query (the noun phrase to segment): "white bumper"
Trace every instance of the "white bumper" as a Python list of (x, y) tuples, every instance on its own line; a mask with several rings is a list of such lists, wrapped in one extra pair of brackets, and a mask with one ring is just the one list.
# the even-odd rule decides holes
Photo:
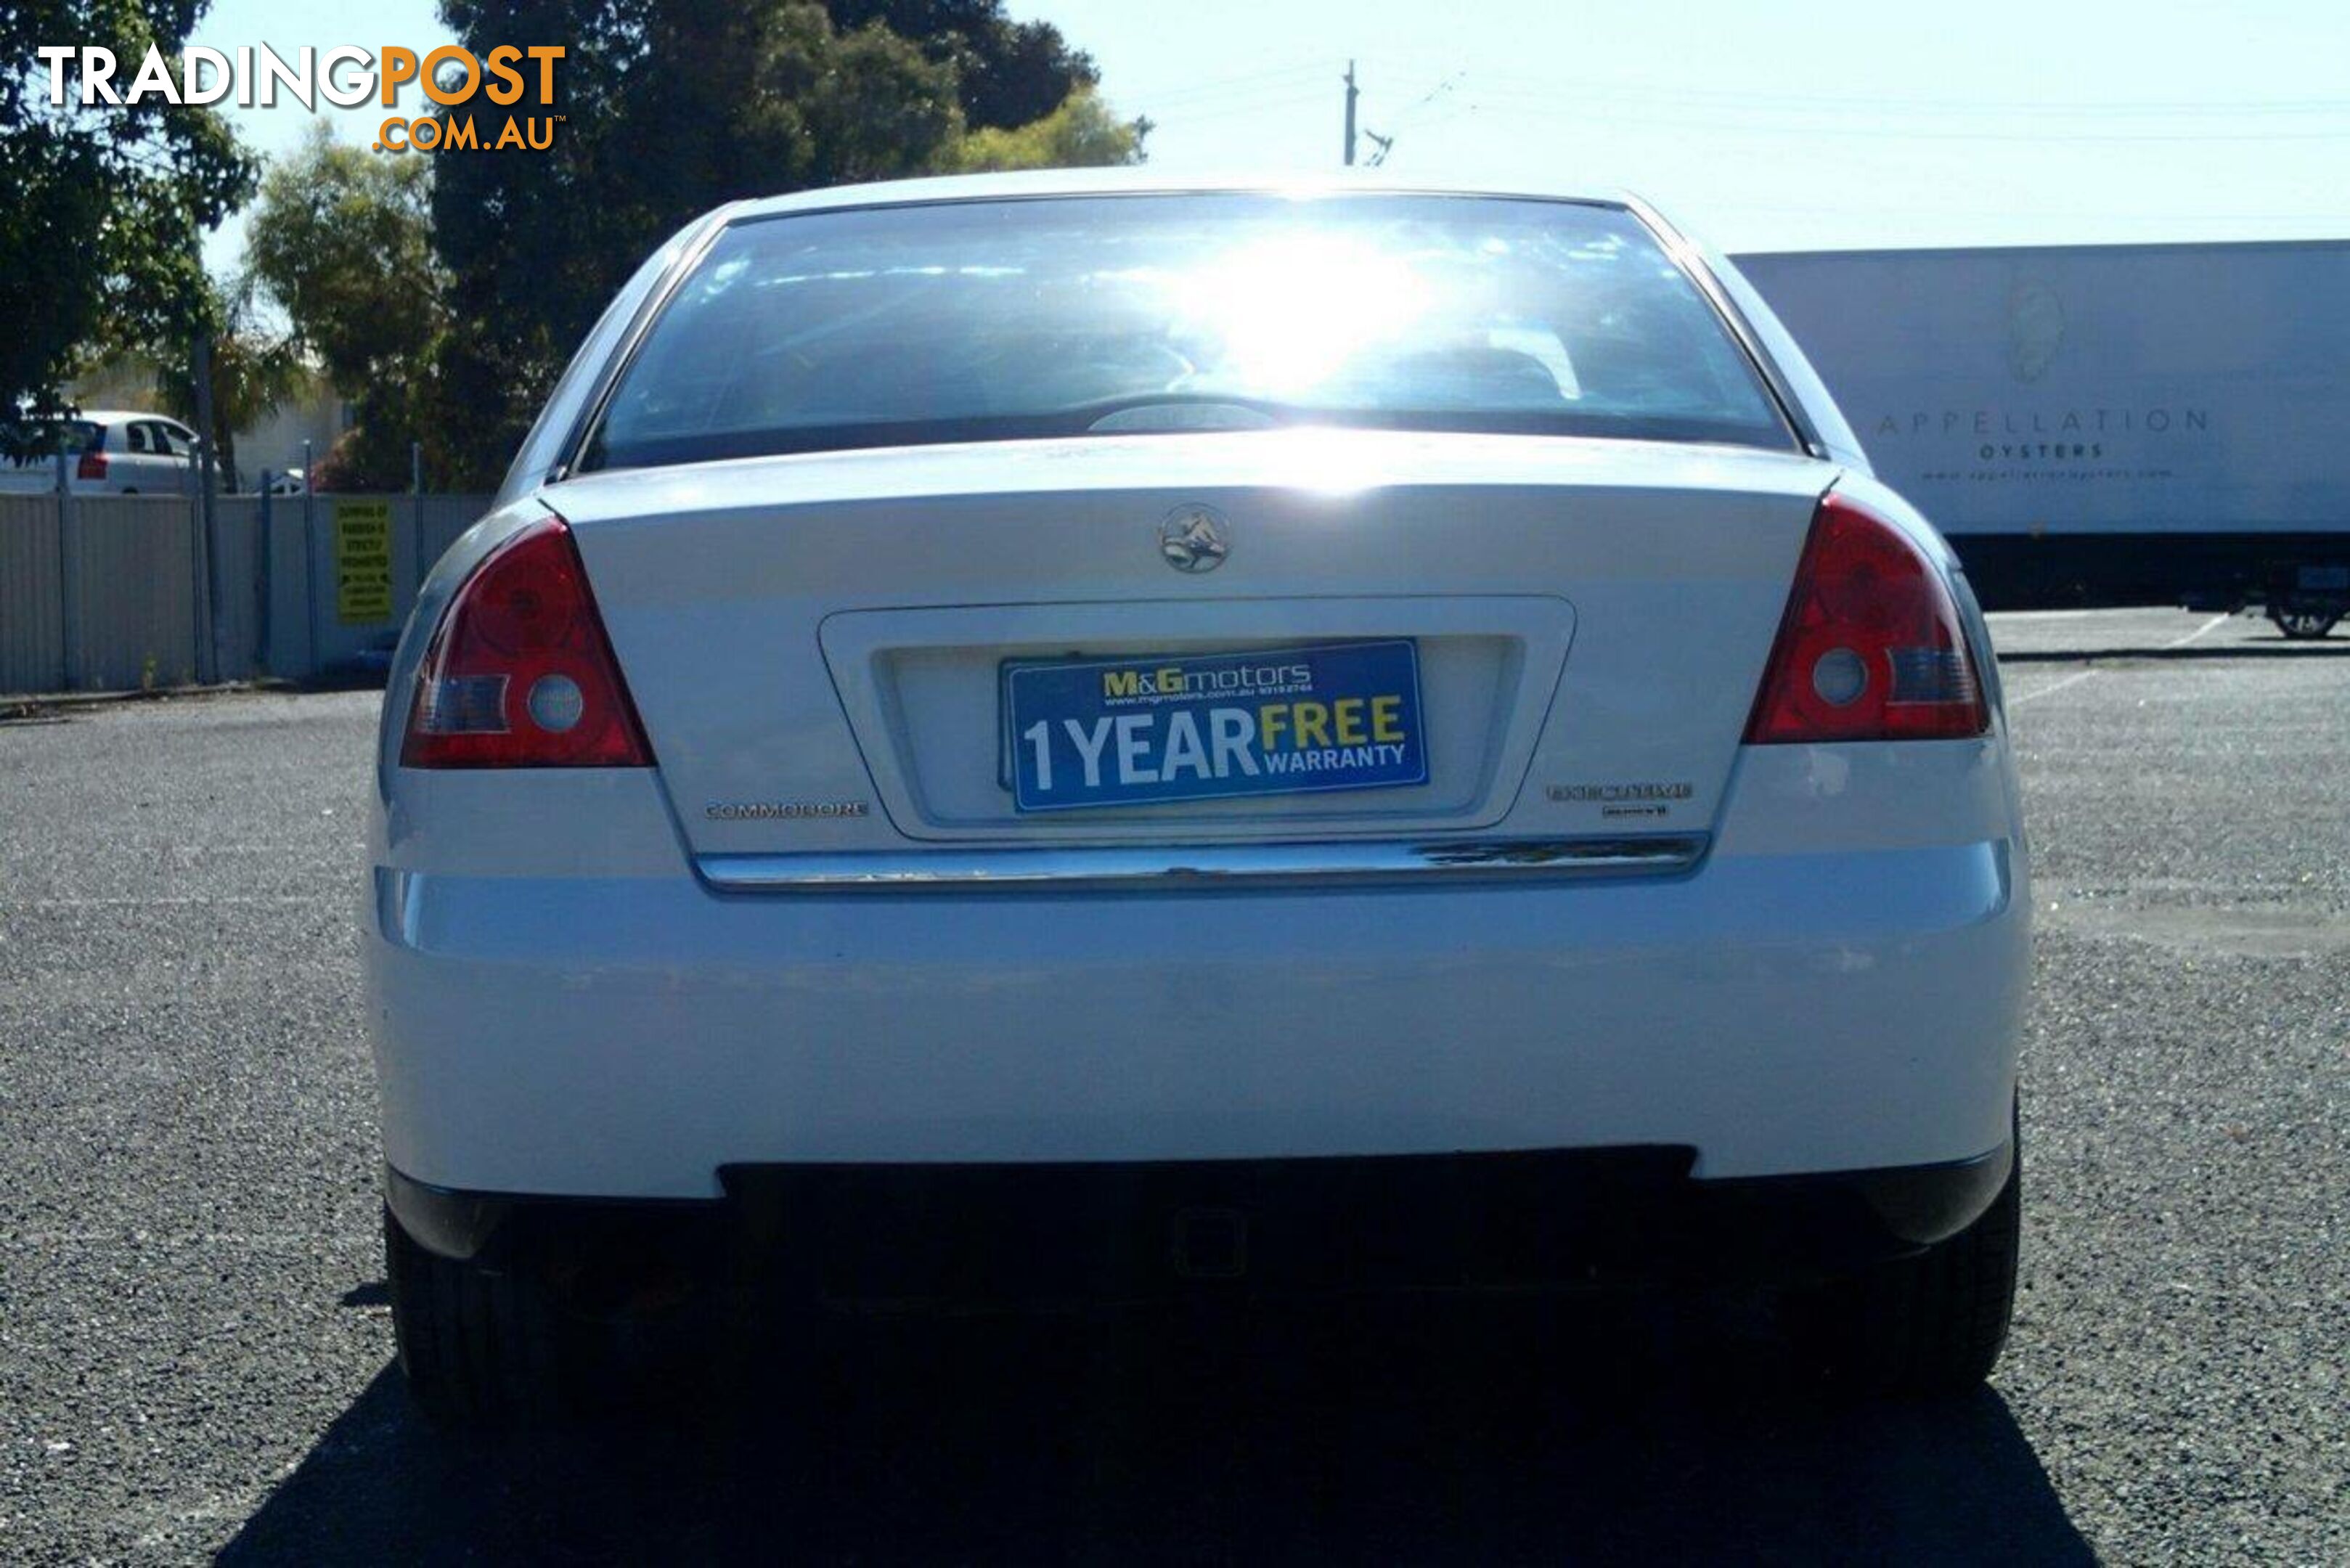
[[(712, 1197), (724, 1163), (1143, 1160), (1535, 1149), (1645, 1143), (1694, 1145), (1702, 1178), (1920, 1165), (1976, 1156), (2005, 1139), (2028, 962), (2028, 900), (2005, 762), (1991, 742), (1748, 751), (1707, 862), (1679, 878), (1330, 890), (717, 895), (693, 877), (651, 774), (401, 775), (389, 825), (380, 825), (366, 946), (387, 1158), (416, 1180), (472, 1190), (626, 1197)], [(566, 824), (593, 823), (592, 844), (565, 838)]]

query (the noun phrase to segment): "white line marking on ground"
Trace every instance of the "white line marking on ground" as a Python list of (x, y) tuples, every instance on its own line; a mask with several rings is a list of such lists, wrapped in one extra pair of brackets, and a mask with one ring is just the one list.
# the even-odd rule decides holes
[[(2012, 709), (2085, 680), (2101, 672), (2094, 667), (2077, 672), (2043, 687), (2011, 699), (2006, 705)], [(2168, 652), (2185, 647), (2231, 618), (2230, 613), (2220, 613), (2189, 633), (2163, 645), (2158, 651)]]
[(26, 1232), (0, 1238), (0, 1248), (40, 1248), (71, 1246), (200, 1246), (230, 1245), (259, 1248), (315, 1250), (322, 1246), (349, 1245), (365, 1250), (373, 1244), (367, 1237), (338, 1232), (249, 1233), (245, 1232), (149, 1232), (130, 1231)]
[(0, 909), (58, 909), (140, 907), (187, 907), (225, 905), (323, 905), (348, 903), (348, 899), (339, 895), (319, 894), (275, 895), (68, 897), (0, 899)]
[(2163, 651), (2173, 650), (2189, 645), (2231, 618), (2231, 612), (2221, 612), (2192, 631), (2163, 646)]
[(2087, 680), (2100, 672), (2093, 668), (2076, 672), (2050, 684), (2009, 699), (2007, 704), (2011, 710)]
[(2040, 610), (2012, 610), (1989, 612), (1985, 618), (1995, 625), (2012, 623), (2026, 623), (2091, 618), (2111, 616), (2114, 612), (2107, 609), (2043, 609)]

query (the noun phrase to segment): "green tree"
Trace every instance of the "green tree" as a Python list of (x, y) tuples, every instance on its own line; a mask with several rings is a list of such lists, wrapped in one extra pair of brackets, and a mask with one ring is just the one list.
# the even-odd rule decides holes
[[(485, 484), (496, 479), (562, 364), (616, 289), (658, 244), (692, 216), (725, 202), (855, 181), (1058, 161), (1134, 161), (1140, 157), (1145, 121), (1118, 127), (1091, 96), (1093, 67), (1049, 26), (1009, 22), (999, 0), (894, 0), (886, 4), (767, 0), (443, 0), (442, 16), (464, 44), (482, 48), (519, 38), (575, 39), (556, 78), (564, 120), (551, 151), (453, 153), (440, 160), (432, 202), (434, 244), (450, 274), (452, 322), (442, 363), (442, 396), (468, 417), (451, 435), (463, 483)], [(490, 145), (508, 111), (475, 102), (448, 111)], [(1021, 132), (1060, 114), (1058, 127)]]
[(974, 130), (1010, 130), (1054, 113), (1072, 94), (1098, 87), (1097, 73), (1088, 55), (1070, 49), (1056, 27), (1044, 21), (1014, 22), (1004, 14), (1002, 0), (829, 0), (827, 9), (837, 25), (848, 29), (877, 24), (916, 43), (928, 59), (955, 68), (959, 99), (967, 124)]
[(15, 0), (0, 6), (0, 414), (22, 406), (39, 415), (57, 410), (78, 351), (100, 338), (186, 342), (208, 306), (198, 248), (200, 237), (249, 196), (255, 163), (219, 117), (207, 109), (177, 108), (149, 93), (137, 105), (80, 107), (78, 91), (69, 86), (63, 106), (49, 103), (49, 72), (35, 50), (59, 43), (111, 47), (126, 81), (151, 45), (174, 58), (204, 7), (200, 0)]
[[(298, 392), (312, 372), (293, 336), (272, 327), (257, 305), (255, 283), (248, 273), (224, 283), (208, 279), (198, 318), (211, 337), (212, 430), (207, 432), (213, 443), (223, 485), (234, 484), (239, 476), (234, 432), (257, 425)], [(156, 404), (163, 410), (194, 426), (200, 421), (192, 354), (175, 332), (161, 341), (107, 344), (106, 354), (152, 368)]]
[(1140, 161), (1143, 140), (1152, 127), (1148, 118), (1121, 122), (1088, 86), (1075, 88), (1051, 113), (1026, 124), (1008, 129), (989, 127), (971, 131), (953, 151), (950, 166), (960, 172), (1116, 165)]
[(339, 142), (321, 120), (298, 151), (276, 163), (262, 182), (260, 202), (248, 224), (246, 266), (291, 324), (291, 347), (314, 358), (339, 395), (355, 407), (357, 422), (335, 452), (343, 483), (353, 488), (404, 488), (410, 480), (410, 441), (425, 439), (437, 472), (446, 412), (436, 405), (435, 358), (449, 318), (447, 278), (432, 248), (431, 161), (385, 155)]

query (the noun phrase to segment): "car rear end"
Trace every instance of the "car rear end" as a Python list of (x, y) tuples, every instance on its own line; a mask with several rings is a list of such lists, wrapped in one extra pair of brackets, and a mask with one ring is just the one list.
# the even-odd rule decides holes
[(104, 489), (111, 462), (107, 448), (109, 426), (98, 420), (84, 418), (30, 423), (8, 432), (0, 463), (0, 493), (33, 493), (53, 491), (57, 487), (57, 455), (61, 449), (65, 455), (68, 487), (77, 492)]
[(2016, 1027), (2027, 963), (2023, 845), (1986, 641), (1943, 545), (1895, 495), (1805, 448), (1800, 415), (1700, 269), (1635, 213), (1610, 203), (1224, 193), (867, 207), (720, 225), (603, 377), (558, 483), (526, 484), (444, 558), (421, 597), (387, 699), (367, 951), (396, 1238), (410, 1263), (501, 1272), (591, 1211), (629, 1235), (726, 1216), (821, 1295), (915, 1299), (1833, 1273), (1943, 1246), (2010, 1190)]

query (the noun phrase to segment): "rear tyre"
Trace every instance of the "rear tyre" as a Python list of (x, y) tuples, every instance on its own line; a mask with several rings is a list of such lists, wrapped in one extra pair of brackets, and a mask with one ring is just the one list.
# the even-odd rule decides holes
[(2284, 608), (2271, 610), (2271, 618), (2288, 639), (2300, 640), (2321, 639), (2327, 636), (2342, 617), (2338, 611), (2304, 608)]
[(534, 1424), (554, 1419), (564, 1407), (556, 1320), (538, 1282), (522, 1272), (496, 1272), (434, 1255), (410, 1237), (387, 1208), (384, 1216), (388, 1279), (400, 1364), (411, 1397), (434, 1424), (453, 1428), (491, 1428)]
[(1864, 1392), (1908, 1398), (1960, 1395), (1982, 1384), (1996, 1364), (2009, 1331), (2020, 1252), (2021, 1139), (2007, 1179), (1989, 1209), (1966, 1229), (1909, 1258), (1882, 1265), (1790, 1303), (1795, 1345), (1836, 1384)]

